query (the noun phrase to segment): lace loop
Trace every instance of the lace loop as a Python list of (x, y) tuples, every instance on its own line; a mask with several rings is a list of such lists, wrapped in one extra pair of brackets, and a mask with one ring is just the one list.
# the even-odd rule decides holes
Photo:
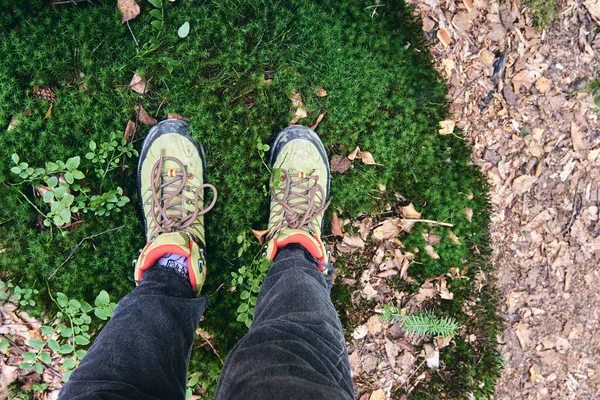
[[(177, 158), (164, 155), (164, 148), (159, 159), (152, 168), (150, 195), (146, 202), (150, 207), (150, 218), (154, 225), (151, 237), (154, 238), (160, 234), (179, 231), (183, 231), (195, 237), (192, 227), (199, 217), (211, 210), (215, 205), (217, 197), (217, 190), (212, 184), (204, 184), (196, 187), (189, 182), (193, 175), (187, 173), (185, 165)], [(209, 206), (199, 210), (199, 201), (204, 199), (201, 196), (205, 188), (211, 189), (213, 193), (213, 199)], [(177, 167), (163, 171), (163, 166), (166, 161), (175, 163)], [(193, 206), (193, 210), (184, 207), (184, 202)], [(193, 194), (192, 198), (185, 196), (184, 191)]]
[[(298, 229), (307, 228), (312, 231), (309, 225), (320, 215), (326, 210), (331, 201), (325, 201), (326, 193), (322, 186), (318, 184), (319, 176), (302, 173), (289, 173), (286, 169), (281, 169), (281, 176), (279, 184), (276, 188), (272, 184), (271, 191), (272, 199), (281, 206), (280, 210), (271, 217), (278, 218), (278, 223), (273, 226), (271, 230), (271, 236), (284, 228)], [(281, 190), (277, 188), (282, 185), (285, 185)]]

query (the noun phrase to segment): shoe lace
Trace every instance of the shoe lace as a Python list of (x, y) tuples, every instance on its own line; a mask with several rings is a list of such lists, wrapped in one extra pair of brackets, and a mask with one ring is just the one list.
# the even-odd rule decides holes
[[(272, 218), (278, 220), (271, 229), (271, 236), (284, 228), (299, 229), (306, 227), (310, 230), (310, 224), (320, 215), (326, 210), (331, 201), (325, 201), (326, 194), (324, 189), (318, 182), (320, 176), (314, 175), (308, 175), (302, 172), (298, 173), (289, 173), (286, 169), (281, 169), (279, 186), (272, 185), (271, 194), (273, 201), (281, 205), (281, 207), (277, 212), (273, 214)], [(278, 187), (284, 184), (282, 188)]]
[[(198, 222), (197, 218), (203, 215), (212, 209), (216, 202), (217, 196), (217, 190), (212, 184), (204, 184), (200, 186), (191, 185), (188, 180), (193, 179), (193, 174), (188, 173), (183, 163), (177, 158), (164, 155), (164, 149), (161, 149), (161, 154), (159, 159), (154, 165), (152, 169), (150, 195), (146, 203), (150, 205), (150, 217), (154, 225), (153, 238), (163, 233), (183, 231), (195, 237), (197, 237), (193, 230), (193, 224)], [(199, 200), (203, 200), (202, 194), (205, 188), (213, 190), (213, 199), (209, 206), (199, 210)], [(166, 161), (174, 162), (178, 167), (163, 171), (163, 166)], [(184, 203), (193, 205), (193, 211), (184, 207)], [(185, 193), (194, 193), (191, 197)]]

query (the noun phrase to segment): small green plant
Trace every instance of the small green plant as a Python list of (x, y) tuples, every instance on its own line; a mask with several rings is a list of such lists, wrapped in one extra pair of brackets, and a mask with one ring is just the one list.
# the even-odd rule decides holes
[[(21, 192), (22, 196), (44, 217), (43, 224), (48, 228), (53, 224), (59, 228), (70, 224), (75, 214), (81, 211), (85, 213), (91, 212), (99, 216), (108, 215), (112, 212), (119, 212), (123, 206), (131, 200), (124, 195), (121, 187), (98, 195), (89, 195), (92, 189), (81, 185), (78, 181), (84, 179), (85, 175), (79, 168), (81, 160), (79, 156), (70, 158), (65, 162), (59, 160), (55, 162), (46, 162), (45, 168), (32, 168), (25, 162), (20, 162), (20, 157), (16, 154), (12, 154), (12, 160), (16, 165), (10, 170), (22, 179), (21, 183), (32, 183), (45, 204), (49, 207), (49, 211), (45, 213), (37, 207)], [(104, 178), (109, 171), (113, 169), (114, 160), (112, 156), (108, 156), (112, 142), (106, 146), (106, 153), (101, 149), (98, 158), (91, 157), (95, 160), (109, 160), (105, 169), (96, 169), (99, 178)], [(112, 149), (119, 150), (119, 157), (123, 155), (130, 157), (137, 155), (137, 151), (132, 149), (132, 144)], [(95, 147), (93, 140), (89, 147)], [(118, 167), (119, 158), (115, 159)]]
[(11, 300), (15, 305), (20, 306), (28, 306), (32, 307), (36, 305), (36, 304), (32, 297), (40, 292), (37, 289), (23, 288), (16, 286), (11, 282), (5, 282), (0, 279), (0, 303), (7, 301), (10, 296), (11, 292), (12, 292)]
[(93, 306), (86, 302), (68, 298), (65, 294), (58, 292), (55, 298), (50, 296), (59, 309), (52, 321), (51, 325), (45, 325), (40, 328), (43, 339), (30, 339), (28, 345), (36, 351), (22, 353), (23, 362), (18, 365), (23, 370), (32, 370), (41, 375), (45, 368), (53, 363), (49, 350), (59, 353), (65, 358), (62, 364), (62, 369), (67, 371), (63, 376), (63, 382), (68, 381), (72, 371), (85, 355), (91, 338), (90, 327), (92, 320), (92, 315), (101, 320), (106, 320), (112, 316), (116, 304), (111, 302), (107, 292), (102, 290), (96, 298)]
[(542, 29), (547, 27), (551, 25), (555, 18), (557, 5), (556, 0), (527, 0), (527, 5), (530, 9), (537, 26)]
[(98, 146), (94, 141), (90, 141), (89, 146), (90, 151), (85, 156), (85, 158), (91, 161), (95, 168), (96, 176), (100, 179), (104, 179), (109, 172), (119, 167), (123, 156), (130, 158), (134, 156), (138, 156), (138, 152), (133, 147), (133, 143), (127, 143), (124, 137), (118, 142), (116, 132), (112, 132), (109, 137), (109, 141), (103, 143)]
[(200, 376), (200, 373), (196, 372), (191, 374), (188, 370), (188, 378), (186, 388), (186, 395), (185, 399), (188, 400), (193, 396), (193, 391), (197, 384), (198, 384)]
[[(242, 322), (249, 328), (251, 325), (254, 314), (254, 308), (256, 304), (258, 294), (267, 272), (272, 262), (262, 256), (262, 252), (258, 252), (255, 256), (250, 264), (242, 266), (236, 271), (231, 272), (232, 279), (231, 283), (232, 287), (240, 286), (241, 290), (240, 295), (241, 303), (237, 309), (237, 321)], [(241, 258), (250, 247), (252, 243), (245, 232), (238, 236), (237, 240), (240, 247), (238, 251), (238, 258)]]
[(454, 318), (448, 317), (438, 317), (433, 312), (429, 311), (418, 312), (410, 315), (402, 315), (400, 309), (394, 306), (386, 305), (384, 307), (383, 312), (380, 316), (382, 320), (400, 323), (402, 327), (407, 333), (420, 336), (427, 335), (449, 337), (453, 337), (457, 332), (460, 327)]

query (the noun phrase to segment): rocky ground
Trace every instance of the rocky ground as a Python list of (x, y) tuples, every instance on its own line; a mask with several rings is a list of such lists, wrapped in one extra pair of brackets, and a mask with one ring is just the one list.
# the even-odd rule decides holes
[(446, 78), (453, 119), (473, 147), (472, 160), (481, 167), (491, 185), (493, 259), (498, 287), (503, 297), (500, 311), (506, 320), (505, 333), (498, 338), (506, 366), (497, 388), (497, 399), (591, 399), (600, 396), (600, 331), (599, 327), (600, 307), (600, 225), (597, 218), (600, 201), (600, 132), (598, 128), (598, 112), (589, 86), (595, 77), (599, 63), (600, 41), (598, 33), (599, 1), (560, 1), (557, 19), (551, 27), (541, 31), (535, 28), (528, 9), (519, 1), (449, 0), (412, 0), (418, 14), (424, 19), (424, 29), (435, 44), (431, 50), (440, 71)]

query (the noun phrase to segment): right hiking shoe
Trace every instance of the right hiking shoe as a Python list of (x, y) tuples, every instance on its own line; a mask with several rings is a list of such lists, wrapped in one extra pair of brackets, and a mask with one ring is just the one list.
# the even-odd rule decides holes
[(268, 259), (273, 260), (279, 250), (290, 244), (299, 244), (315, 258), (320, 269), (326, 275), (331, 271), (328, 254), (321, 238), (324, 213), (329, 204), (330, 169), (326, 151), (318, 135), (312, 130), (303, 126), (290, 126), (278, 133), (272, 146), (271, 163), (273, 170), (270, 182), (271, 198), (266, 253)]

